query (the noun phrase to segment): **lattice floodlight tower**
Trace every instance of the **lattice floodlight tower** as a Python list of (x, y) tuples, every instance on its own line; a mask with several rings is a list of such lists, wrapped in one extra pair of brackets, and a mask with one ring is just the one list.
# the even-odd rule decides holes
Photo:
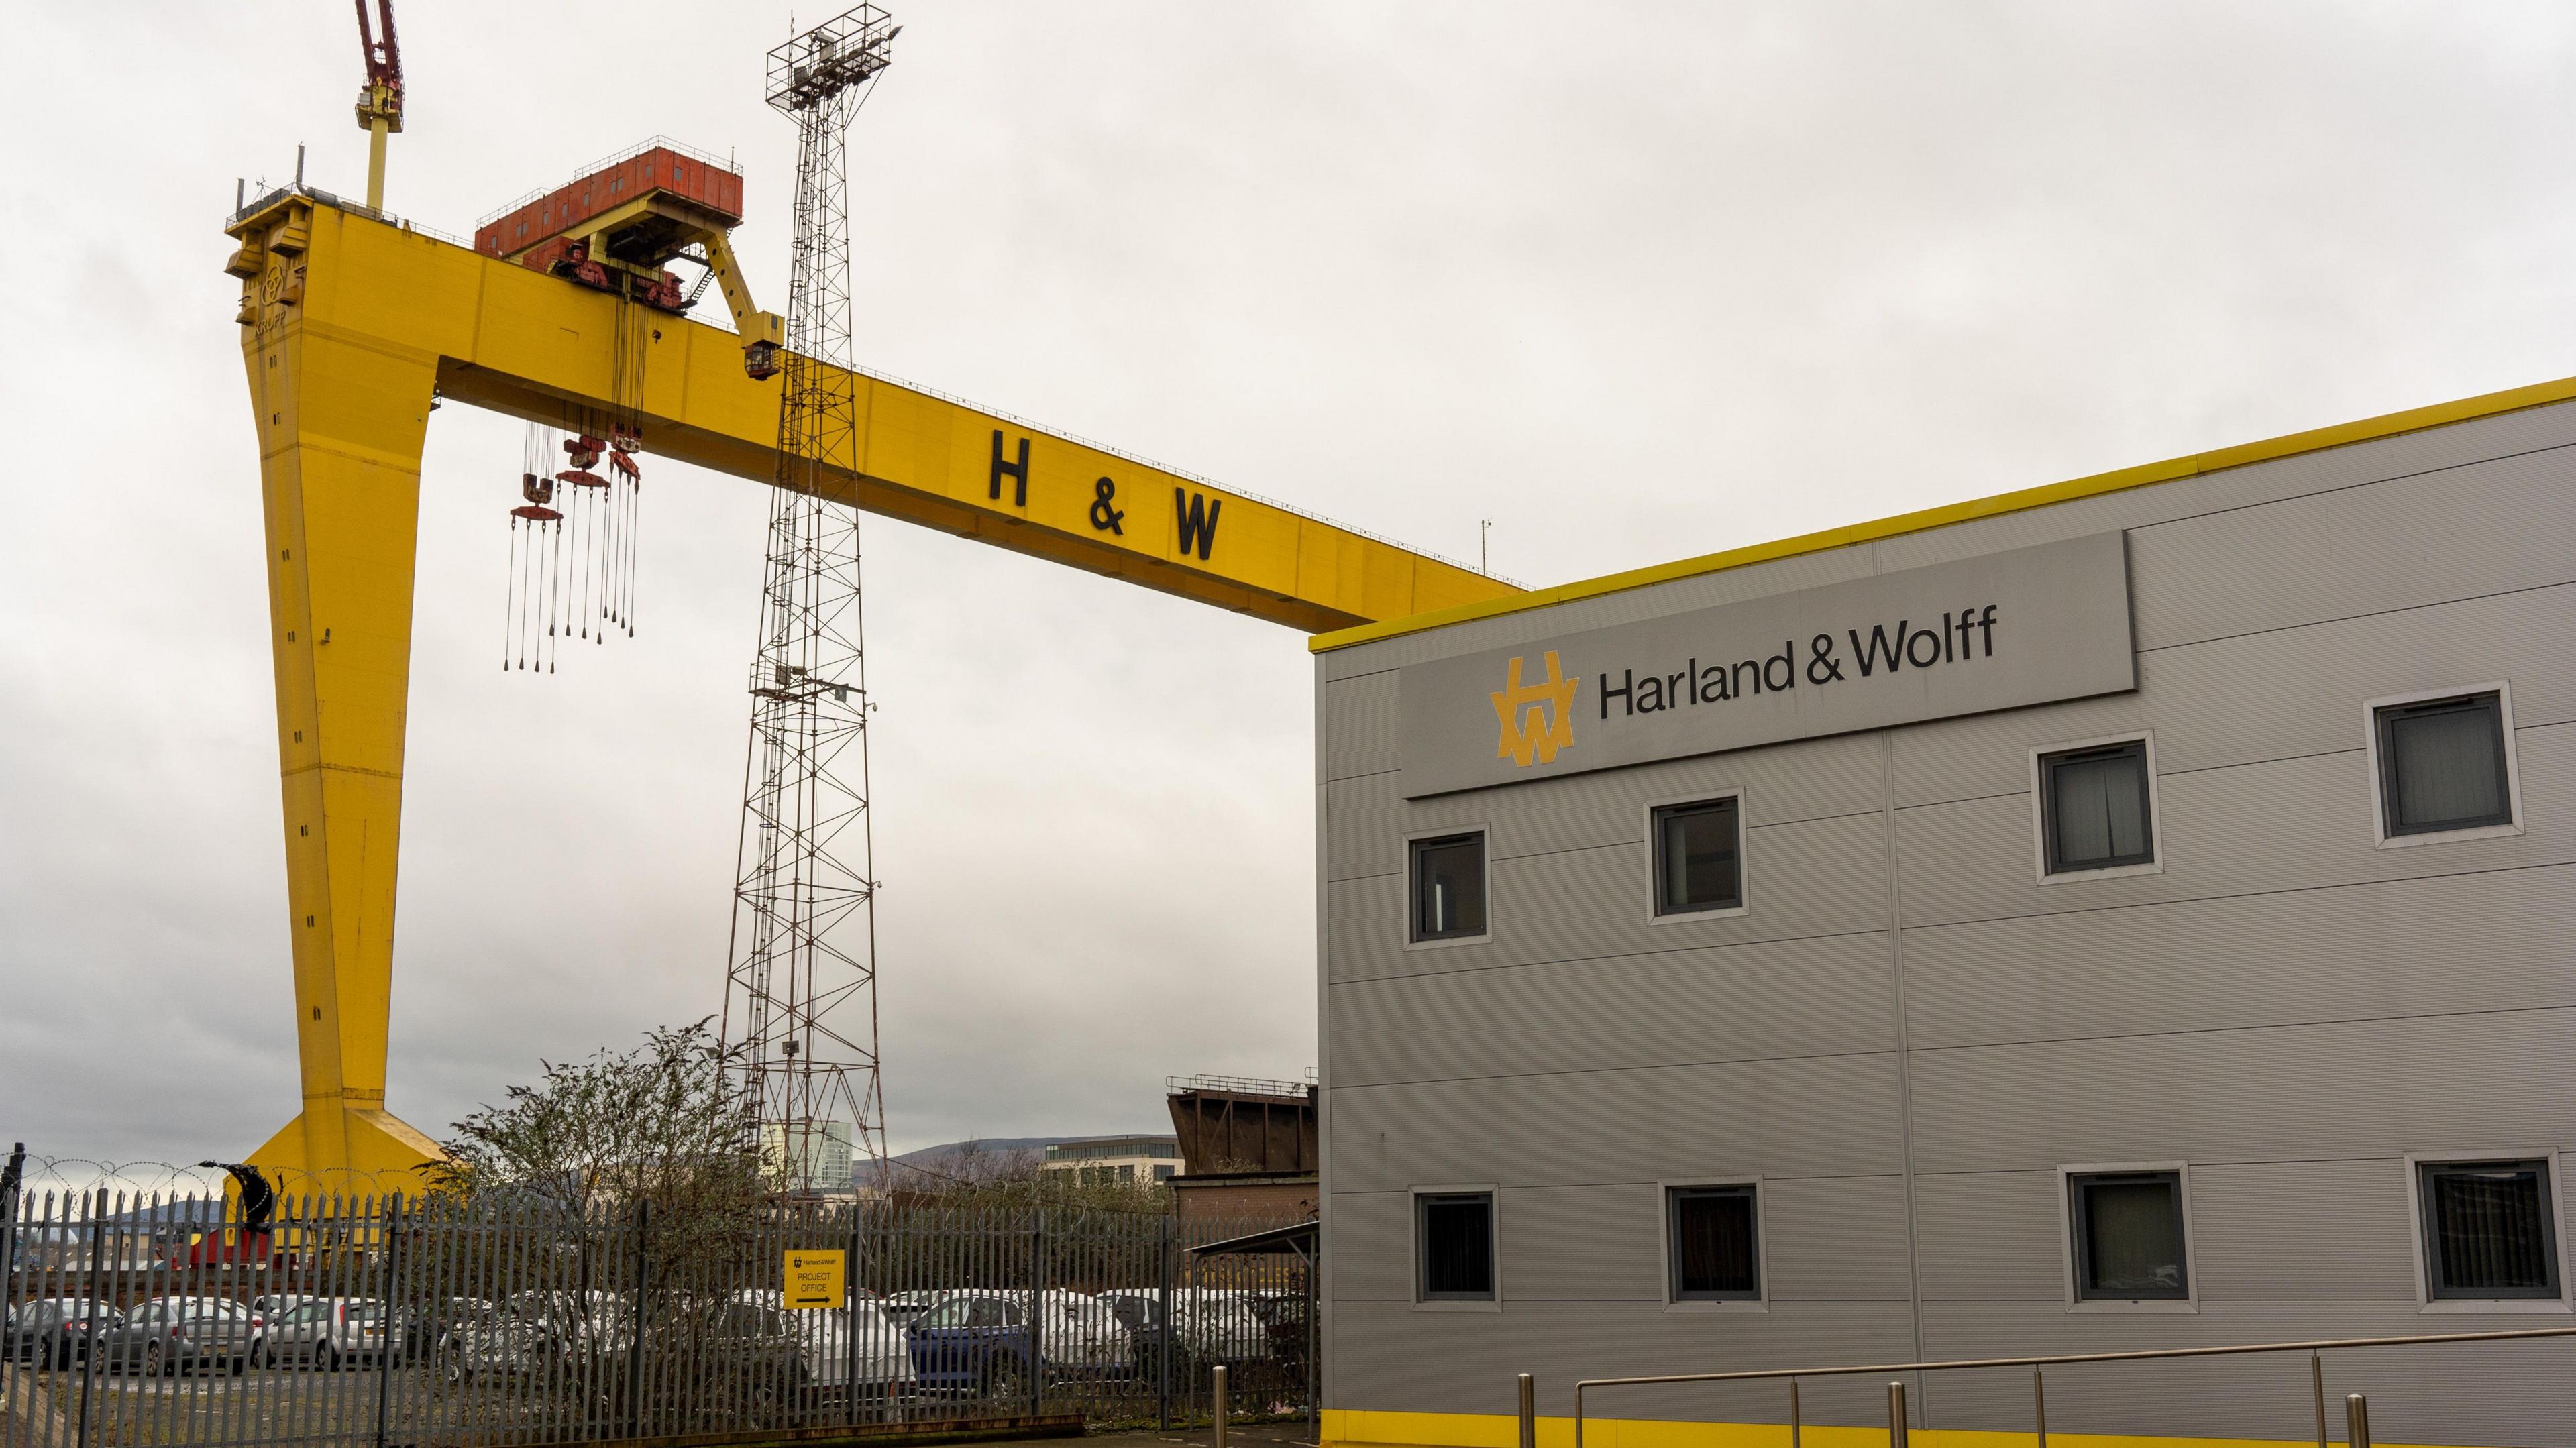
[(881, 8), (865, 4), (770, 51), (767, 101), (799, 124), (799, 151), (777, 450), (759, 649), (750, 680), (752, 722), (724, 1023), (727, 1041), (741, 1047), (746, 1084), (772, 1170), (793, 1190), (831, 1190), (864, 1173), (881, 1183), (885, 1150), (876, 1017), (872, 854), (857, 512), (822, 496), (859, 467), (860, 419), (853, 356), (846, 132), (899, 31)]

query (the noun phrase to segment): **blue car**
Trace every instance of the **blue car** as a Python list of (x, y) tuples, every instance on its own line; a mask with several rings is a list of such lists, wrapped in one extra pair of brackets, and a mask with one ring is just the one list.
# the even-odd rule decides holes
[(946, 1295), (907, 1325), (907, 1342), (919, 1391), (929, 1394), (1008, 1400), (1025, 1395), (1037, 1354), (1028, 1323), (1026, 1294), (997, 1291), (963, 1291)]
[(1012, 1290), (970, 1289), (945, 1294), (907, 1325), (907, 1344), (921, 1392), (1013, 1402), (1025, 1398), (1034, 1372), (1048, 1382), (1121, 1376), (1134, 1372), (1129, 1334), (1109, 1300), (1059, 1289), (1044, 1292), (1037, 1303), (1041, 1318), (1034, 1333), (1029, 1322), (1030, 1294)]

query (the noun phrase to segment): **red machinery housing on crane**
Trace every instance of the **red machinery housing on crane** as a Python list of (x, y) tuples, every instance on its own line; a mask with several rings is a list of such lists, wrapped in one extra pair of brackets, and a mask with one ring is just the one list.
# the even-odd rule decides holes
[(663, 263), (741, 223), (743, 178), (723, 164), (657, 137), (557, 189), (522, 201), (478, 226), (473, 243), (478, 251), (619, 294), (666, 311), (684, 312), (690, 299)]

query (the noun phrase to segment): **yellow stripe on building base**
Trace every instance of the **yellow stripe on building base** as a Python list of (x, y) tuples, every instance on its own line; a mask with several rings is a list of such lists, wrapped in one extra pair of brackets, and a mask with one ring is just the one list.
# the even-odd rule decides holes
[[(1517, 1420), (1510, 1414), (1455, 1414), (1327, 1409), (1321, 1413), (1320, 1448), (1517, 1448)], [(1586, 1418), (1583, 1448), (1789, 1448), (1792, 1439), (1787, 1424)], [(2303, 1448), (2314, 1448), (2313, 1439), (2292, 1440), (2069, 1433), (2052, 1430), (2047, 1437), (2051, 1448)], [(2035, 1441), (2032, 1433), (1915, 1427), (1907, 1435), (1914, 1448), (2027, 1448)], [(1886, 1427), (1808, 1424), (1800, 1428), (1799, 1448), (1885, 1448), (1889, 1435)], [(1574, 1448), (1574, 1424), (1570, 1417), (1541, 1417), (1537, 1424), (1538, 1448)], [(2381, 1445), (2377, 1448), (2464, 1448), (2460, 1445)]]

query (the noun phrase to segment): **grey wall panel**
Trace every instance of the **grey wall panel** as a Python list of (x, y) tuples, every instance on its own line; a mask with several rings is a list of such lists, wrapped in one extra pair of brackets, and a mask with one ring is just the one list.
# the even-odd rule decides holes
[[(2465, 465), (2576, 444), (2576, 405), (2559, 404), (2321, 451), (2305, 453), (1879, 541), (1880, 566), (1890, 571), (2119, 527), (2134, 527), (2348, 488), (2357, 484), (2439, 473)], [(2576, 476), (2576, 458), (2557, 462)]]
[(1892, 966), (1884, 932), (1700, 949), (1676, 949), (1623, 957), (1334, 984), (1330, 1007), (1336, 1022), (1329, 1076), (1336, 1086), (1625, 1068), (1891, 1050), (1895, 1045)]
[[(1527, 1303), (1498, 1312), (1439, 1311), (1392, 1303), (1343, 1304), (1344, 1345), (1327, 1367), (1327, 1406), (1339, 1409), (1504, 1414), (1514, 1410), (1514, 1372), (1536, 1373), (1541, 1414), (1560, 1417), (1572, 1413), (1571, 1384), (1580, 1377), (1805, 1366), (1812, 1363), (1908, 1360), (1913, 1350), (1911, 1312), (1904, 1303), (1809, 1303), (1778, 1305), (1767, 1313), (1668, 1313), (1660, 1303)], [(1611, 1390), (1587, 1399), (1587, 1412), (1622, 1418), (1692, 1418), (1740, 1421), (1785, 1420), (1786, 1388), (1765, 1389), (1659, 1388)], [(1884, 1422), (1884, 1386), (1814, 1383), (1803, 1391), (1811, 1422)]]
[(2567, 452), (2554, 452), (2465, 465), (2450, 470), (2136, 529), (2129, 537), (2138, 645), (2144, 649), (2569, 581), (2576, 566), (2565, 540), (2576, 532), (2576, 489)]
[(1915, 1180), (1918, 1245), (1922, 1258), (1922, 1290), (1925, 1301), (1976, 1300), (2033, 1301), (2061, 1305), (2066, 1294), (2062, 1236), (2063, 1207), (2058, 1196), (2058, 1179), (2053, 1168), (2045, 1171), (1921, 1172)]
[(1413, 801), (1403, 799), (1401, 775), (1379, 773), (1330, 785), (1325, 825), (1330, 880), (1402, 869), (1402, 839), (1409, 833), (1473, 821), (1491, 826), (1497, 858), (1643, 840), (1647, 803), (1730, 790), (1743, 790), (1743, 818), (1754, 828), (1881, 810), (1884, 797), (1880, 740), (1871, 733), (1647, 764), (1588, 776), (1567, 776)]
[(1336, 981), (1647, 953), (1670, 949), (1828, 936), (1885, 929), (1887, 921), (1883, 815), (1856, 815), (1749, 829), (1743, 857), (1748, 913), (1662, 925), (1649, 924), (1648, 865), (1642, 843), (1491, 861), (1490, 943), (1407, 950), (1403, 941), (1402, 880), (1393, 875), (1327, 882), (1329, 938)]
[(1661, 1304), (1664, 1297), (1658, 1235), (1660, 1219), (1657, 1189), (1650, 1182), (1605, 1185), (1510, 1188), (1498, 1194), (1498, 1236), (1502, 1292), (1508, 1303), (1631, 1301)]
[(2052, 1167), (2063, 1162), (2187, 1159), (2197, 1163), (2394, 1156), (2421, 1150), (2576, 1147), (2576, 1093), (2534, 1087), (2576, 1073), (2576, 1011), (2549, 1010), (1911, 1052), (1916, 1169), (1924, 1172)]
[(2203, 1302), (2372, 1301), (2415, 1304), (2416, 1282), (2408, 1216), (2409, 1183), (2402, 1158), (2379, 1160), (2219, 1163), (2193, 1167), (2189, 1178), (2198, 1294)]
[(1908, 1299), (1912, 1290), (1903, 1178), (1892, 1176), (1766, 1179), (1759, 1188), (1759, 1224), (1768, 1279), (1764, 1293), (1775, 1306), (1810, 1301), (1887, 1301)]
[[(2381, 1443), (2563, 1444), (2568, 1423), (2576, 1421), (2576, 1378), (2567, 1373), (2568, 1343), (2379, 1349), (2325, 1357), (2332, 1437), (2342, 1440), (2342, 1395), (2358, 1390), (2370, 1394), (2374, 1435)], [(1964, 1358), (2464, 1331), (2534, 1325), (2532, 1318), (2423, 1318), (2408, 1304), (2206, 1304), (2198, 1314), (2073, 1314), (2013, 1304), (1936, 1304), (1925, 1308), (1926, 1341), (1941, 1358)], [(2282, 1355), (2050, 1369), (2050, 1433), (2135, 1433), (2312, 1442), (2311, 1392), (2305, 1355)], [(1932, 1418), (1938, 1425), (2029, 1433), (2029, 1379), (2024, 1372), (2016, 1384), (1996, 1374), (1937, 1378), (1932, 1391)]]
[[(1406, 973), (1415, 963), (1402, 948), (1404, 881), (1399, 875), (1385, 874), (1319, 883), (1323, 902), (1326, 967), (1330, 982), (1380, 978)], [(1420, 956), (1487, 955), (1491, 947), (1466, 946), (1410, 954)], [(1452, 968), (1467, 969), (1492, 963), (1487, 958), (1457, 961)]]
[(1905, 924), (1930, 925), (2074, 909), (2089, 909), (2419, 877), (2456, 871), (2554, 864), (2576, 858), (2576, 724), (2516, 731), (2527, 835), (2382, 850), (2373, 846), (2368, 763), (2361, 750), (2158, 777), (2164, 859), (2163, 873), (2037, 884), (2035, 830), (2029, 796), (1982, 799), (1899, 811), (1898, 831)]
[(2502, 679), (2512, 682), (2516, 724), (2526, 727), (2576, 720), (2576, 672), (2566, 668), (2567, 640), (2576, 637), (2576, 585), (2564, 585), (2150, 651), (2140, 656), (2140, 692), (1925, 724), (1896, 735), (1896, 791), (1900, 807), (2028, 791), (2030, 747), (2153, 727), (2159, 769), (2171, 773), (2360, 748), (2365, 741), (2365, 700)]
[(1361, 1192), (1336, 1191), (1327, 1194), (1336, 1234), (1333, 1250), (1326, 1256), (1325, 1293), (1337, 1302), (1411, 1302), (1415, 1291), (1413, 1261), (1411, 1194), (1401, 1191)]
[(1907, 931), (1910, 1040), (1917, 1048), (2429, 1014), (2576, 1006), (2576, 866), (2559, 865), (1994, 920)]
[(1398, 690), (1400, 675), (1391, 671), (1336, 680), (1321, 685), (1324, 732), (1324, 770), (1319, 778), (1326, 781), (1395, 770), (1398, 766), (1399, 737)]
[[(1336, 1089), (1333, 1147), (1337, 1192), (1397, 1190), (1426, 1185), (1491, 1182), (1509, 1186), (1645, 1182), (1726, 1174), (1773, 1176), (1884, 1175), (1901, 1170), (1894, 1058), (1870, 1055)], [(1831, 1132), (1816, 1129), (1820, 1119), (1837, 1123)]]

